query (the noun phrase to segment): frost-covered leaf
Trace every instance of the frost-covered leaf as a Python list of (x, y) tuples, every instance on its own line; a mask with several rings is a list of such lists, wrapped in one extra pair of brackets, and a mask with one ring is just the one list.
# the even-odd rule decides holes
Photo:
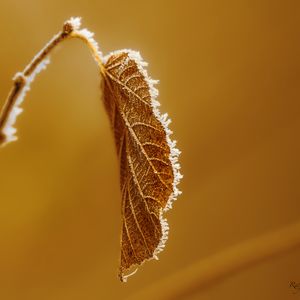
[(126, 280), (127, 275), (130, 270), (148, 259), (157, 258), (157, 254), (164, 248), (168, 235), (168, 225), (163, 216), (163, 212), (171, 207), (173, 201), (180, 193), (176, 187), (181, 177), (177, 160), (180, 151), (175, 148), (176, 143), (171, 141), (169, 136), (172, 132), (167, 128), (170, 122), (166, 115), (161, 115), (158, 109), (159, 104), (156, 99), (158, 93), (154, 86), (154, 81), (149, 78), (144, 68), (145, 64), (138, 53), (127, 49), (109, 54), (104, 60), (104, 81), (103, 85), (104, 103), (109, 116), (114, 135), (120, 166), (120, 179), (122, 202), (122, 222), (120, 276), (121, 280)]

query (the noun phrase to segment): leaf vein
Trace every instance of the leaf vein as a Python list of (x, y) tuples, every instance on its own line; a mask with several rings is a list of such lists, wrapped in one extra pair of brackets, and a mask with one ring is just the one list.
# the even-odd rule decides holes
[(150, 103), (147, 102), (143, 99), (137, 94), (129, 87), (126, 85), (121, 81), (111, 74), (112, 73), (107, 72), (108, 76), (114, 81), (125, 88), (126, 89), (132, 94), (140, 101), (146, 105), (151, 107)]
[(128, 160), (131, 171), (133, 178), (134, 181), (138, 189), (140, 195), (144, 201), (146, 208), (150, 215), (151, 220), (155, 228), (155, 230), (157, 230), (156, 225), (153, 219), (149, 208), (147, 203), (144, 199), (144, 195), (142, 190), (140, 186), (134, 170), (133, 167), (131, 157), (129, 153), (128, 155)]
[(129, 201), (132, 214), (137, 226), (139, 231), (140, 231), (141, 234), (145, 245), (147, 249), (149, 255), (151, 255), (151, 252), (148, 246), (148, 244), (144, 235), (141, 229), (139, 222), (138, 222), (135, 210), (132, 204), (132, 200), (131, 195), (127, 186), (128, 196)]
[(136, 122), (131, 125), (132, 128), (136, 126), (142, 126), (147, 127), (160, 132), (164, 132), (162, 130), (152, 125), (141, 122)]

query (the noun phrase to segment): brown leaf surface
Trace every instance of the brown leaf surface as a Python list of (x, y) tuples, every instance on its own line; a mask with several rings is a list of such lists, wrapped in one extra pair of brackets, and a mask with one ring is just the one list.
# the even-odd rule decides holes
[(168, 226), (166, 221), (162, 216), (163, 211), (171, 207), (171, 203), (179, 193), (176, 186), (181, 177), (177, 160), (179, 152), (175, 147), (175, 143), (170, 140), (169, 136), (171, 132), (168, 127), (167, 115), (161, 116), (157, 108), (159, 104), (156, 100), (157, 91), (153, 86), (153, 82), (148, 76), (143, 66), (147, 65), (140, 58), (139, 53), (129, 50), (113, 52), (105, 58), (104, 87), (104, 99), (105, 107), (109, 116), (114, 135), (120, 166), (120, 180), (122, 200), (122, 219), (120, 279), (124, 281), (127, 276), (123, 273), (128, 273), (131, 267), (139, 265), (148, 259), (157, 258), (157, 254), (163, 249), (168, 233)]

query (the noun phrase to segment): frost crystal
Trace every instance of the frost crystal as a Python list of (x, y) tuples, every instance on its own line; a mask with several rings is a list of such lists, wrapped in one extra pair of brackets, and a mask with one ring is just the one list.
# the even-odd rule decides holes
[(81, 17), (72, 17), (65, 23), (69, 23), (72, 26), (73, 30), (78, 30), (80, 28), (81, 24)]

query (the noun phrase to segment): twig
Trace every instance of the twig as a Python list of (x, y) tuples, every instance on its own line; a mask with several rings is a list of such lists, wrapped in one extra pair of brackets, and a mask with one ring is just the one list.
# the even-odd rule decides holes
[(93, 33), (92, 33), (86, 29), (80, 29), (80, 18), (72, 18), (64, 23), (62, 31), (56, 34), (25, 68), (22, 72), (18, 72), (13, 78), (14, 84), (5, 102), (0, 114), (0, 146), (2, 146), (9, 142), (13, 141), (17, 139), (14, 135), (16, 131), (13, 127), (17, 117), (23, 110), (19, 107), (23, 100), (27, 92), (30, 88), (31, 83), (39, 72), (44, 69), (48, 61), (46, 60), (48, 56), (55, 47), (63, 41), (69, 38), (77, 38), (85, 42), (90, 49), (102, 73), (103, 73), (102, 55), (98, 48), (98, 44), (93, 38)]
[(240, 244), (231, 247), (225, 250), (220, 253), (199, 261), (184, 269), (176, 273), (158, 281), (135, 294), (129, 297), (128, 300), (141, 299), (145, 300), (150, 299), (154, 299), (158, 300), (163, 299), (188, 299), (189, 296), (198, 292), (234, 274), (265, 261), (297, 248), (300, 248), (300, 222), (274, 232), (269, 233), (256, 238), (251, 239)]

